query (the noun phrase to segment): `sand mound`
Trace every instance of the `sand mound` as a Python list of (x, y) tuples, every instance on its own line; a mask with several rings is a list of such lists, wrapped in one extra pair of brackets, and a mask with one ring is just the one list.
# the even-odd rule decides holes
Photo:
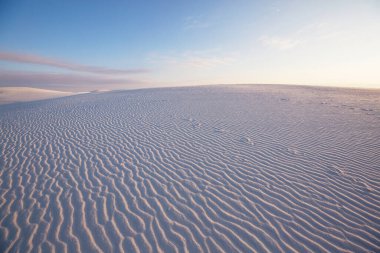
[(380, 252), (380, 92), (360, 93), (350, 90), (324, 90), (309, 88), (283, 88), (255, 86), (238, 88), (220, 87), (161, 89), (89, 94), (14, 106), (0, 106), (0, 252), (6, 252), (164, 252)]
[(76, 93), (51, 90), (42, 89), (25, 87), (0, 87), (0, 104), (12, 103), (17, 102), (24, 102), (38, 100), (53, 98), (62, 97), (72, 95)]

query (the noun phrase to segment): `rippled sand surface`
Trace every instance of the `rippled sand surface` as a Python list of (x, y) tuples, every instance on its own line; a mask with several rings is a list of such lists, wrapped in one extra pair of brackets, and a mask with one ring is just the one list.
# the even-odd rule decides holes
[(380, 252), (380, 91), (249, 85), (230, 87), (226, 86), (153, 89), (85, 94), (50, 100), (0, 106), (0, 252), (246, 252)]

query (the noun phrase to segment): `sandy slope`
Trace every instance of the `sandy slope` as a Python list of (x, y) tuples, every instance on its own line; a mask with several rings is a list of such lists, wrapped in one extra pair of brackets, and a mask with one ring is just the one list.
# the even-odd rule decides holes
[(0, 104), (12, 103), (17, 102), (22, 102), (52, 98), (67, 96), (75, 94), (75, 93), (70, 92), (66, 92), (51, 90), (34, 88), (26, 87), (0, 87)]
[(162, 89), (88, 94), (41, 102), (0, 106), (0, 252), (56, 251), (71, 252), (326, 252), (380, 252), (380, 92), (290, 87), (245, 86)]

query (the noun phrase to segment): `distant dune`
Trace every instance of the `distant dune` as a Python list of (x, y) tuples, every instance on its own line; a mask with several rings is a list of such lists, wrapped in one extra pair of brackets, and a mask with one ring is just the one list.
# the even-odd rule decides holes
[(248, 85), (231, 87), (227, 86), (153, 89), (93, 93), (13, 106), (0, 105), (0, 252), (241, 252), (380, 252), (380, 91)]
[(0, 87), (0, 104), (12, 103), (17, 102), (22, 102), (52, 98), (67, 96), (75, 94), (76, 93), (51, 90), (42, 89), (25, 87)]

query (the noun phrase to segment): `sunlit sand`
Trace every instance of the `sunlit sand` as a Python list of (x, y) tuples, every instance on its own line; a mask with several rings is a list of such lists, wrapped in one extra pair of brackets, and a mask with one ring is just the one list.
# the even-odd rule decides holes
[[(380, 252), (380, 91), (289, 86), (241, 85), (237, 86), (216, 86), (96, 92), (61, 98), (0, 105), (0, 252), (264, 252)], [(49, 93), (27, 89), (24, 101), (32, 96), (43, 98)], [(53, 93), (60, 96), (70, 93)]]
[(38, 100), (53, 98), (62, 97), (72, 95), (76, 93), (71, 92), (67, 92), (51, 90), (34, 88), (26, 87), (0, 87), (0, 104), (19, 102), (22, 102)]

